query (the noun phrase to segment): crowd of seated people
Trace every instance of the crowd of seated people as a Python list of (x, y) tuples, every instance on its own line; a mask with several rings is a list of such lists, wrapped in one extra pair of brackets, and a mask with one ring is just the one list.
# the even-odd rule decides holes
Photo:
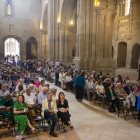
[[(46, 119), (50, 118), (52, 121), (52, 125), (50, 131), (50, 135), (57, 136), (54, 132), (54, 130), (56, 123), (56, 114), (62, 120), (64, 132), (67, 133), (66, 125), (70, 125), (70, 128), (74, 128), (71, 124), (69, 111), (68, 100), (65, 99), (64, 93), (57, 94), (57, 88), (53, 88), (51, 89), (49, 84), (45, 84), (45, 80), (40, 81), (38, 77), (41, 76), (47, 80), (53, 78), (56, 86), (60, 86), (62, 89), (67, 90), (72, 92), (75, 91), (75, 96), (78, 102), (82, 102), (83, 98), (90, 100), (92, 100), (94, 94), (96, 93), (97, 98), (101, 101), (103, 106), (106, 106), (109, 101), (111, 104), (109, 108), (109, 112), (120, 112), (120, 97), (126, 102), (126, 108), (137, 108), (138, 114), (137, 122), (140, 122), (140, 95), (139, 97), (140, 85), (138, 80), (135, 85), (132, 85), (130, 78), (127, 76), (123, 82), (121, 74), (116, 77), (111, 77), (109, 74), (103, 75), (102, 72), (96, 73), (94, 70), (91, 74), (87, 71), (84, 72), (82, 69), (79, 70), (77, 65), (71, 63), (69, 66), (61, 64), (59, 61), (53, 62), (52, 60), (48, 61), (30, 60), (18, 60), (16, 66), (9, 62), (6, 63), (2, 58), (0, 61), (0, 96), (1, 102), (0, 106), (5, 106), (5, 109), (9, 108), (11, 113), (14, 107), (15, 120), (19, 125), (18, 132), (21, 133), (21, 137), (23, 138), (23, 132), (31, 127), (31, 131), (36, 132), (35, 128), (30, 124), (28, 116), (25, 115), (29, 113), (29, 116), (36, 116), (35, 112), (31, 108), (38, 106), (42, 107), (42, 117), (46, 118)], [(21, 124), (20, 120), (25, 119), (25, 126), (19, 126), (23, 124)], [(10, 96), (6, 96), (10, 93), (14, 97), (14, 101)], [(5, 114), (2, 114), (3, 122), (5, 119)], [(8, 118), (10, 113), (6, 112)], [(8, 129), (10, 126), (8, 123)]]
[[(65, 99), (65, 96), (63, 92), (58, 95), (57, 90), (55, 87), (51, 89), (49, 84), (44, 82), (46, 81), (44, 80), (40, 80), (45, 72), (48, 73), (47, 70), (51, 70), (50, 77), (55, 77), (55, 67), (49, 67), (54, 65), (51, 63), (42, 61), (34, 60), (33, 61), (29, 60), (25, 61), (26, 60), (21, 60), (17, 61), (16, 65), (11, 63), (11, 61), (9, 62), (5, 62), (2, 58), (0, 61), (0, 108), (4, 111), (2, 112), (4, 113), (0, 114), (2, 117), (3, 123), (5, 122), (5, 118), (8, 118), (7, 128), (12, 129), (10, 125), (13, 116), (14, 116), (14, 120), (18, 125), (18, 131), (21, 135), (21, 139), (24, 140), (23, 133), (24, 135), (25, 130), (29, 131), (30, 128), (33, 133), (37, 131), (32, 125), (32, 123), (30, 123), (30, 118), (33, 117), (35, 118), (37, 114), (36, 113), (34, 109), (36, 107), (40, 107), (40, 113), (42, 109), (42, 118), (47, 119), (51, 119), (52, 121), (52, 125), (50, 131), (50, 135), (56, 137), (58, 136), (54, 133), (54, 129), (57, 121), (57, 118), (61, 118), (62, 123), (64, 132), (67, 133), (66, 125), (69, 125), (72, 130), (74, 128), (71, 123), (70, 120), (69, 108), (68, 104), (68, 100)], [(72, 79), (68, 74), (67, 77), (67, 82), (65, 83), (68, 87), (72, 89), (73, 86), (71, 81)]]

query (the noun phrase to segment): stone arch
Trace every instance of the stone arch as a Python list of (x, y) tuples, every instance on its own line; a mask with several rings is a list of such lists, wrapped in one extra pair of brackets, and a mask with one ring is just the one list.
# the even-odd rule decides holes
[(68, 26), (72, 25), (70, 23), (73, 17), (73, 11), (77, 2), (77, 0), (64, 0), (62, 5), (61, 16), (61, 23), (66, 25)]
[(131, 68), (136, 68), (137, 70), (138, 66), (138, 60), (140, 57), (140, 46), (137, 42), (133, 47), (132, 49), (132, 53), (131, 64)]
[[(75, 48), (76, 44), (77, 32), (77, 0), (64, 0), (62, 6), (61, 13), (60, 11), (61, 15), (61, 18), (60, 16), (61, 22), (61, 27), (62, 27), (61, 29), (63, 33), (63, 36), (65, 36), (64, 40), (60, 42), (67, 42), (67, 43), (63, 45), (65, 46), (60, 46), (61, 49), (64, 50), (64, 54), (63, 57), (64, 61), (71, 61), (73, 58), (73, 50), (77, 50)], [(60, 55), (61, 57), (61, 54)]]
[(30, 37), (26, 43), (26, 60), (31, 59), (37, 59), (38, 57), (38, 44), (37, 40), (33, 37)]
[(127, 48), (127, 43), (125, 42), (120, 42), (118, 45), (118, 54), (117, 63), (117, 67), (125, 67), (126, 66), (126, 62)]
[(9, 38), (13, 38), (18, 41), (19, 45), (19, 57), (21, 54), (21, 38), (15, 35), (7, 35), (3, 37), (3, 44), (4, 50), (3, 48), (4, 52), (3, 50), (3, 57), (5, 53), (4, 54), (5, 50), (5, 41)]

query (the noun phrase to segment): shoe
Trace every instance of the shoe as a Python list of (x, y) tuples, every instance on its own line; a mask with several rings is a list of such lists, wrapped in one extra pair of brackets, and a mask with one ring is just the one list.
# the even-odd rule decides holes
[(65, 127), (63, 127), (64, 133), (67, 133), (67, 129), (66, 131)]
[(50, 132), (50, 135), (54, 136), (52, 137), (57, 137), (57, 136), (54, 132)]

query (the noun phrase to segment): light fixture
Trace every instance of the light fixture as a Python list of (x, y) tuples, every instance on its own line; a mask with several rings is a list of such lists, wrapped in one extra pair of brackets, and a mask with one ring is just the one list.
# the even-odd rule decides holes
[(70, 24), (72, 25), (73, 24), (73, 20), (71, 20)]
[(40, 25), (40, 29), (42, 29), (42, 25)]
[(58, 19), (57, 22), (60, 23), (60, 19)]
[(100, 5), (100, 4), (99, 0), (95, 0), (94, 6), (95, 5), (97, 7), (101, 6)]

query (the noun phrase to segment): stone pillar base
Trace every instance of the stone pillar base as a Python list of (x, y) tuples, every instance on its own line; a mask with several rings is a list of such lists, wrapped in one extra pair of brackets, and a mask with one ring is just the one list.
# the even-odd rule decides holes
[(111, 77), (112, 75), (114, 78), (115, 74), (116, 62), (113, 58), (97, 58), (96, 61), (96, 66), (95, 70), (96, 72), (100, 72), (100, 70), (103, 74), (104, 75), (107, 73), (109, 73)]
[(74, 64), (77, 65), (78, 65), (78, 69), (84, 69), (84, 59), (80, 57), (75, 57), (73, 61)]
[(60, 61), (60, 63), (62, 63), (64, 65), (71, 65), (69, 64), (73, 61)]

